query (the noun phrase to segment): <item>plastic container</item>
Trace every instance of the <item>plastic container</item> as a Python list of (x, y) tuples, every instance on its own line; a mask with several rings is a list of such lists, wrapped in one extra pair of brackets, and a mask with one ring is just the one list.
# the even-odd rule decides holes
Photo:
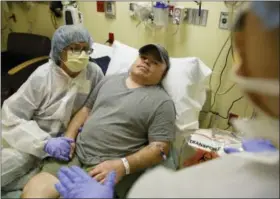
[(154, 5), (153, 10), (154, 20), (154, 24), (157, 26), (163, 27), (168, 25), (169, 9), (168, 5), (166, 3), (162, 2), (156, 2), (156, 5)]

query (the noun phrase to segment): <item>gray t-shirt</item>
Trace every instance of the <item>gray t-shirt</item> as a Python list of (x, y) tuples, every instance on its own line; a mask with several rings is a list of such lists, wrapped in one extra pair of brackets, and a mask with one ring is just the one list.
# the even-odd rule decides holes
[(101, 81), (90, 95), (85, 106), (92, 109), (89, 117), (85, 123), (82, 131), (77, 138), (77, 155), (82, 163), (88, 165), (94, 165), (106, 160), (123, 157), (134, 153), (152, 141), (173, 141), (175, 134), (175, 110), (173, 102), (164, 90), (158, 86), (152, 86), (133, 89), (127, 88), (125, 81), (129, 74), (123, 74), (106, 77)]

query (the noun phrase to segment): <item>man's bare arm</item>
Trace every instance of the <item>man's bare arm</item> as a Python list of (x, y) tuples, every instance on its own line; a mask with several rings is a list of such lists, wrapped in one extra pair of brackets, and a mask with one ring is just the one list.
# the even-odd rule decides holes
[(147, 146), (135, 153), (126, 157), (127, 160), (129, 164), (130, 169), (130, 173), (133, 173), (138, 171), (144, 169), (148, 168), (160, 163), (163, 159), (161, 152), (162, 150), (166, 156), (168, 155), (170, 144), (169, 142), (163, 142), (157, 141), (159, 142), (152, 142)]
[(86, 107), (84, 107), (79, 111), (78, 111), (74, 117), (72, 119), (69, 125), (65, 134), (65, 137), (70, 137), (68, 138), (76, 139), (76, 136), (77, 138), (79, 128), (84, 124), (89, 115), (90, 111), (90, 109)]
[[(175, 130), (175, 124), (174, 126), (176, 116), (174, 104), (172, 100), (167, 100), (160, 105), (153, 114), (153, 118), (150, 123), (148, 130), (149, 145), (135, 153), (126, 157), (129, 165), (130, 173), (133, 173), (137, 171), (151, 167), (158, 164), (163, 161), (162, 152), (167, 156), (170, 147), (170, 143), (173, 139)], [(166, 141), (158, 141), (163, 138)], [(126, 165), (125, 159), (124, 161), (124, 165)]]

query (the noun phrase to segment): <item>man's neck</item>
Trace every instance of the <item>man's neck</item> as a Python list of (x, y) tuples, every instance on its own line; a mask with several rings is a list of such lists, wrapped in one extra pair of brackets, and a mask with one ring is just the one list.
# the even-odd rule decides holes
[(145, 86), (141, 83), (142, 82), (137, 79), (139, 78), (136, 78), (130, 74), (126, 80), (126, 86), (131, 89), (142, 87)]

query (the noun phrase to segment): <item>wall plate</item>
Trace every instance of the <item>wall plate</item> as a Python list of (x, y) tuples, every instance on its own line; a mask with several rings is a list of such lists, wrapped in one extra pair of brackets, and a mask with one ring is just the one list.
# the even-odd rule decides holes
[(222, 29), (228, 30), (229, 28), (229, 13), (227, 12), (221, 12), (219, 22), (219, 28)]
[(105, 1), (104, 4), (105, 16), (111, 18), (115, 18), (116, 16), (116, 2), (114, 1)]

